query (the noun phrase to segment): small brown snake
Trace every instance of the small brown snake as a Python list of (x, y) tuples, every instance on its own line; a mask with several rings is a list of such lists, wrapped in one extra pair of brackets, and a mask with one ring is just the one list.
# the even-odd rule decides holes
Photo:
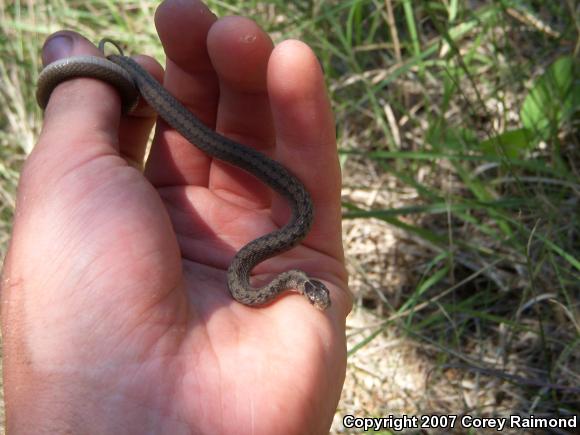
[(285, 226), (252, 241), (240, 249), (234, 257), (227, 271), (227, 282), (229, 290), (234, 299), (245, 305), (258, 306), (269, 303), (281, 293), (287, 290), (297, 291), (305, 296), (311, 304), (322, 310), (330, 306), (329, 291), (322, 282), (308, 277), (302, 270), (291, 270), (279, 274), (268, 284), (261, 287), (253, 287), (250, 283), (250, 273), (256, 265), (297, 245), (309, 232), (314, 216), (313, 205), (309, 194), (302, 183), (282, 165), (249, 147), (238, 143), (219, 134), (207, 127), (191, 113), (144, 69), (129, 57), (125, 56), (117, 44), (105, 38), (99, 44), (99, 48), (103, 53), (105, 42), (112, 43), (119, 51), (120, 55), (109, 55), (107, 59), (94, 56), (81, 56), (62, 59), (46, 66), (39, 75), (37, 90), (37, 101), (44, 110), (54, 88), (63, 81), (77, 77), (91, 77), (106, 81), (117, 89), (121, 97), (124, 112), (128, 113), (136, 107), (140, 94), (160, 117), (189, 141), (210, 156), (243, 169), (258, 178), (288, 200), (293, 216)]

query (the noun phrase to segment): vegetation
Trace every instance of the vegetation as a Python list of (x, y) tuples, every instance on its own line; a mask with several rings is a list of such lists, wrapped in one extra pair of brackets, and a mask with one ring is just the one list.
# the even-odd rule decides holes
[[(442, 0), (216, 1), (207, 2), (218, 15), (245, 15), (257, 20), (275, 39), (300, 38), (312, 46), (323, 65), (334, 106), (344, 180), (344, 237), (355, 307), (348, 322), (349, 364), (345, 388), (333, 430), (340, 431), (344, 414), (386, 416), (390, 414), (551, 415), (579, 415), (580, 380), (580, 212), (579, 83), (580, 8), (575, 1), (507, 0)], [(109, 0), (36, 2), (0, 2), (0, 245), (4, 253), (9, 234), (19, 169), (39, 130), (41, 114), (34, 101), (34, 82), (40, 67), (39, 52), (46, 35), (62, 28), (73, 28), (95, 41), (104, 35), (163, 60), (152, 19), (157, 2), (142, 0), (115, 2)]]

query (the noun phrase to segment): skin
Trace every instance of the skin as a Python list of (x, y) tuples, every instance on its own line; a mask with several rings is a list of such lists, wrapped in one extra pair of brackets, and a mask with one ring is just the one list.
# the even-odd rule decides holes
[[(200, 1), (168, 0), (159, 6), (154, 20), (168, 59), (165, 71), (152, 59), (141, 55), (137, 59), (197, 116), (224, 135), (254, 147), (283, 163), (303, 181), (313, 196), (316, 212), (314, 227), (302, 245), (257, 267), (256, 279), (266, 281), (283, 270), (298, 268), (323, 281), (331, 291), (332, 307), (322, 313), (300, 296), (290, 292), (264, 308), (249, 308), (233, 301), (226, 288), (226, 269), (234, 253), (245, 243), (283, 224), (288, 219), (288, 206), (265, 186), (242, 171), (210, 159), (160, 121), (148, 160), (144, 162), (146, 140), (155, 121), (154, 113), (143, 104), (133, 116), (121, 117), (119, 97), (110, 86), (92, 79), (75, 79), (59, 85), (52, 95), (39, 141), (22, 170), (12, 237), (2, 279), (2, 319), (5, 397), (8, 433), (163, 434), (235, 433), (244, 434), (327, 434), (346, 374), (345, 319), (351, 308), (340, 235), (340, 171), (337, 159), (333, 119), (319, 63), (305, 43), (289, 40), (274, 47), (268, 36), (251, 20), (240, 17), (216, 18)], [(46, 43), (43, 52), (44, 64), (69, 55), (101, 55), (91, 43), (73, 32), (60, 32)]]

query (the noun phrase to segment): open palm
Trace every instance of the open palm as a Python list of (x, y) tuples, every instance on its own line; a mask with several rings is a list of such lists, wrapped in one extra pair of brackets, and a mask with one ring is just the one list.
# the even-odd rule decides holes
[[(138, 116), (119, 118), (119, 99), (109, 86), (91, 79), (74, 80), (58, 86), (47, 109), (43, 133), (22, 174), (12, 243), (5, 265), (2, 296), (7, 418), (10, 433), (33, 433), (39, 420), (59, 431), (90, 433), (324, 433), (328, 429), (341, 390), (345, 367), (344, 320), (350, 306), (340, 240), (339, 172), (334, 141), (334, 128), (318, 64), (306, 45), (290, 40), (273, 49), (270, 40), (251, 20), (232, 17), (218, 21), (201, 3), (166, 0), (159, 8), (155, 20), (168, 60), (163, 84), (199, 117), (229, 137), (255, 147), (289, 167), (310, 189), (317, 213), (314, 228), (302, 245), (255, 268), (256, 280), (266, 282), (281, 271), (298, 268), (325, 282), (331, 291), (332, 308), (320, 313), (301, 296), (289, 292), (265, 308), (250, 308), (233, 301), (226, 288), (226, 270), (233, 255), (245, 243), (282, 225), (290, 216), (285, 203), (249, 174), (208, 158), (160, 121), (144, 173), (134, 167), (143, 159), (147, 135), (154, 121), (148, 108), (142, 106)], [(66, 32), (71, 44), (68, 54), (47, 43), (45, 62), (69, 55), (98, 54), (95, 47), (78, 35)], [(163, 71), (151, 58), (142, 57), (138, 60), (161, 80)]]

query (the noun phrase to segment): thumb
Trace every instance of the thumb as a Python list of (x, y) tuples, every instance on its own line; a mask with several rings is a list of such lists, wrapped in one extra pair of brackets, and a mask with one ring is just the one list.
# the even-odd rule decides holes
[[(118, 154), (118, 134), (120, 118), (120, 99), (115, 89), (110, 85), (100, 80), (89, 78), (75, 78), (61, 83), (53, 91), (45, 111), (44, 125), (34, 154), (50, 153), (50, 158), (56, 165), (52, 170), (60, 169), (67, 172), (70, 166), (104, 154)], [(103, 57), (102, 53), (89, 41), (80, 35), (70, 31), (62, 31), (54, 34), (47, 40), (43, 48), (42, 58), (44, 66), (62, 58), (83, 55)]]

